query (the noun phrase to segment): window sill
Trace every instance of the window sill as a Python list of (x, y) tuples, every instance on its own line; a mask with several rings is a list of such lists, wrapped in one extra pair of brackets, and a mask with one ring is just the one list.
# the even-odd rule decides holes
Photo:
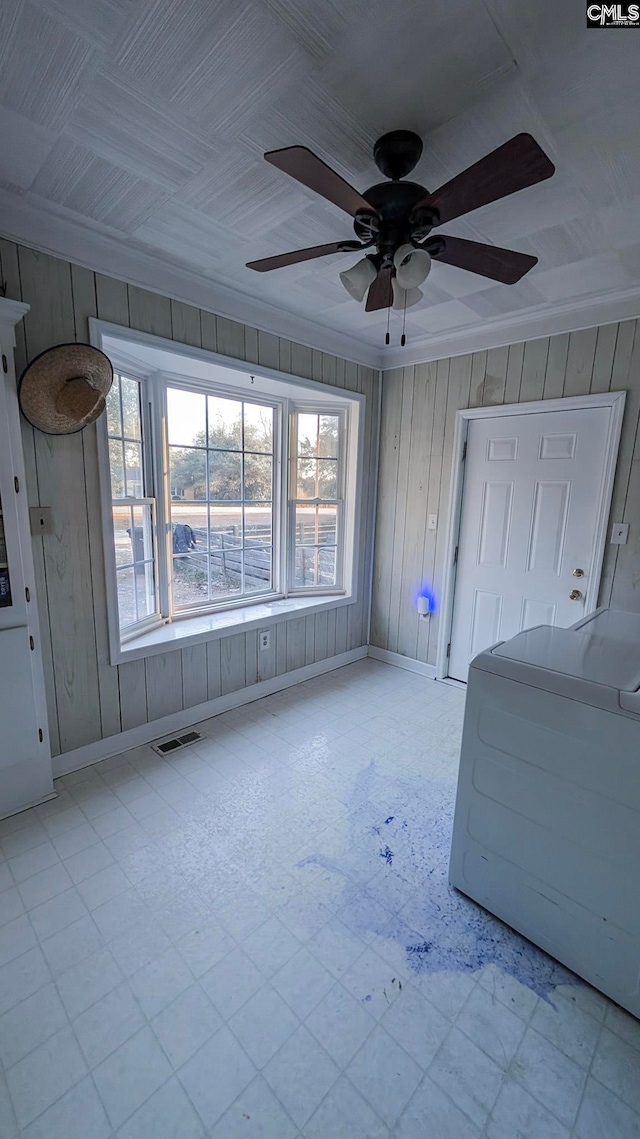
[(340, 595), (303, 597), (299, 596), (180, 619), (173, 622), (144, 632), (122, 645), (118, 654), (112, 661), (113, 665), (188, 647), (195, 644), (261, 628), (269, 627), (292, 617), (309, 615), (355, 603), (355, 595)]

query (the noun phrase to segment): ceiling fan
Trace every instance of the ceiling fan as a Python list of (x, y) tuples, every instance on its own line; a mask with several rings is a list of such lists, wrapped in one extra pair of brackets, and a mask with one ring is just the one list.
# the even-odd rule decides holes
[(538, 261), (534, 256), (447, 235), (430, 236), (433, 229), (471, 211), (549, 178), (556, 168), (529, 133), (518, 134), (435, 191), (402, 179), (412, 171), (422, 154), (422, 141), (415, 132), (399, 130), (384, 134), (373, 146), (373, 160), (387, 180), (360, 193), (305, 146), (293, 146), (268, 152), (264, 156), (267, 161), (351, 215), (357, 240), (342, 240), (249, 262), (247, 267), (260, 273), (335, 253), (372, 249), (355, 266), (339, 275), (344, 286), (353, 298), (361, 301), (367, 293), (366, 312), (393, 307), (406, 308), (419, 302), (423, 295), (418, 286), (427, 278), (433, 258), (508, 285), (518, 282)]

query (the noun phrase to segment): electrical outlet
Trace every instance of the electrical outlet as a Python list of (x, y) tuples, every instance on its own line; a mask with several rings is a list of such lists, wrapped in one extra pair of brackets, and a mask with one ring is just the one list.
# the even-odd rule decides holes
[(611, 540), (611, 544), (621, 544), (619, 545), (627, 544), (629, 529), (629, 524), (621, 523), (614, 523), (612, 527)]
[(269, 630), (259, 632), (259, 646), (260, 650), (269, 650), (271, 643), (271, 635)]
[(53, 533), (52, 511), (50, 507), (33, 507), (29, 509), (31, 535), (35, 537)]

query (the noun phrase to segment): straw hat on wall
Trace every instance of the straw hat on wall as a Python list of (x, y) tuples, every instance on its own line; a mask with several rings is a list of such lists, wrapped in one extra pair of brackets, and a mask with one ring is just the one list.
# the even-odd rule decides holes
[(48, 434), (62, 435), (77, 432), (96, 420), (105, 409), (106, 398), (113, 382), (113, 370), (110, 360), (102, 351), (88, 344), (78, 343), (65, 343), (46, 350), (32, 360), (23, 373), (19, 382), (18, 393), (22, 413), (33, 426)]

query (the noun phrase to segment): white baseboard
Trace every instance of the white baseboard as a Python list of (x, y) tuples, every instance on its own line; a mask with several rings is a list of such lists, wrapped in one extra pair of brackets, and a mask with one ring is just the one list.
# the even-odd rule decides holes
[(40, 806), (48, 802), (57, 798), (57, 793), (55, 790), (42, 797), (10, 811), (0, 817), (0, 822), (6, 819), (22, 813), (35, 807)]
[(211, 717), (267, 696), (367, 657), (370, 652), (366, 645), (346, 652), (200, 704), (125, 731), (54, 757), (52, 761), (54, 779), (60, 777), (135, 747), (149, 743), (169, 734), (186, 728)]
[(369, 645), (368, 652), (369, 657), (406, 670), (430, 679), (436, 679), (436, 670), (434, 666), (427, 664), (391, 651), (379, 648), (375, 646)]

